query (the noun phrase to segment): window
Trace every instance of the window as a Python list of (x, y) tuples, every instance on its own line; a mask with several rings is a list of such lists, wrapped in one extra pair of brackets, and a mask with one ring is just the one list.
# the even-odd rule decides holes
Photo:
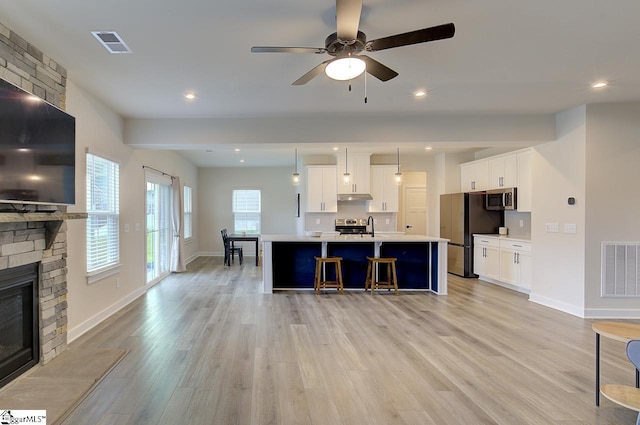
[(184, 187), (184, 238), (187, 239), (192, 238), (193, 234), (192, 225), (192, 188), (186, 185)]
[(88, 216), (87, 223), (87, 272), (90, 274), (119, 265), (119, 164), (92, 154), (87, 153), (86, 199)]
[(234, 218), (234, 233), (240, 233), (245, 232), (251, 234), (260, 234), (261, 190), (255, 190), (243, 189), (241, 190), (233, 190), (233, 198), (232, 202)]

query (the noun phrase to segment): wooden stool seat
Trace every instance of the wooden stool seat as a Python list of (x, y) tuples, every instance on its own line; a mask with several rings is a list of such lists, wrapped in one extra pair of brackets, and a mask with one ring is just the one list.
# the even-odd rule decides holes
[[(398, 291), (396, 269), (396, 258), (386, 257), (367, 257), (368, 262), (365, 286), (365, 291), (367, 291), (370, 286), (372, 296), (375, 289), (387, 289), (389, 290), (394, 289), (395, 295), (398, 295)], [(379, 271), (379, 265), (386, 264), (387, 268), (386, 273), (386, 280), (380, 280)]]
[[(315, 257), (316, 263), (314, 281), (314, 289), (316, 293), (320, 293), (320, 289), (334, 288), (338, 289), (342, 293), (344, 293), (341, 266), (342, 257)], [(327, 271), (323, 269), (325, 264), (333, 264), (335, 268), (335, 280), (327, 280)]]

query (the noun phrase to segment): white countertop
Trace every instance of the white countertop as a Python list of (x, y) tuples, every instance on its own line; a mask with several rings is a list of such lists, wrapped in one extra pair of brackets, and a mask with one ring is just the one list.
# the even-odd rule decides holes
[(378, 235), (372, 238), (370, 235), (323, 235), (318, 237), (302, 235), (261, 235), (262, 242), (448, 242), (448, 239), (424, 236), (387, 233)]
[(531, 242), (531, 238), (529, 236), (529, 238), (521, 236), (504, 235), (494, 234), (473, 234), (473, 236), (477, 236), (484, 237), (500, 239), (517, 241), (526, 242)]

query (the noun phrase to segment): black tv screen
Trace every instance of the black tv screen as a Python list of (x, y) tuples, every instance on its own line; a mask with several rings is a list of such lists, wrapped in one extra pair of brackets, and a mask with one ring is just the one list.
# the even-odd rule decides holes
[(75, 118), (43, 100), (5, 81), (0, 78), (0, 203), (70, 205), (75, 203)]

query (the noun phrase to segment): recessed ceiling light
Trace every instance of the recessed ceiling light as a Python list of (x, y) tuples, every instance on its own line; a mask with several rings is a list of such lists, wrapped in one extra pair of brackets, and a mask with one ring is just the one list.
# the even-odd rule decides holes
[(246, 160), (242, 159), (241, 158), (240, 163), (244, 163), (245, 161)]
[(427, 92), (423, 90), (419, 90), (415, 92), (414, 91), (414, 96), (418, 98), (423, 97), (425, 97), (427, 94)]
[(188, 92), (183, 96), (188, 100), (195, 100), (197, 98), (197, 94), (194, 92)]
[(333, 147), (333, 150), (336, 151), (340, 148), (337, 147)]
[(591, 84), (591, 87), (595, 89), (603, 88), (609, 85), (607, 81), (598, 81)]
[(424, 148), (426, 149), (424, 150), (432, 150), (432, 147), (428, 146)]
[(235, 152), (239, 152), (241, 150), (239, 148), (235, 148), (234, 150)]

